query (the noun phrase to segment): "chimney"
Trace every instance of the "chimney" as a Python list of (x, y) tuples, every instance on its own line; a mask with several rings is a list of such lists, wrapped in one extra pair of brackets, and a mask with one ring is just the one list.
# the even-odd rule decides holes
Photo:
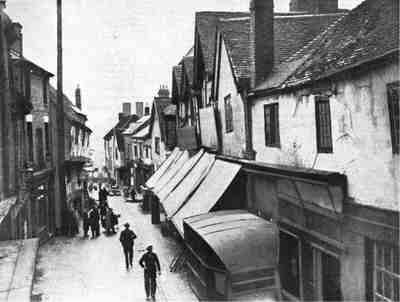
[(143, 116), (144, 104), (143, 102), (136, 101), (136, 114), (139, 118)]
[(251, 86), (254, 87), (262, 82), (271, 71), (273, 67), (274, 57), (274, 0), (251, 0), (250, 7), (251, 19), (250, 36), (251, 78)]
[(338, 0), (291, 0), (290, 3), (290, 11), (293, 12), (303, 12), (317, 14), (332, 13), (337, 12), (339, 8), (338, 5)]
[(124, 102), (122, 105), (122, 113), (125, 115), (131, 115), (131, 103), (128, 102)]
[(76, 107), (79, 107), (77, 108), (82, 109), (81, 94), (81, 90), (79, 86), (79, 84), (78, 84), (76, 89), (75, 92), (75, 101)]
[(144, 115), (146, 116), (150, 115), (150, 107), (146, 106), (144, 110)]
[(158, 93), (158, 97), (161, 98), (169, 98), (169, 91), (167, 86), (165, 85), (161, 85), (159, 90)]

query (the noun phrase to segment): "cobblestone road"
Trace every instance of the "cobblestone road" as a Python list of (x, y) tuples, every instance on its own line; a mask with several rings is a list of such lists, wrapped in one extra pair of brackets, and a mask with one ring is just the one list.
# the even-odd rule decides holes
[[(159, 227), (151, 225), (150, 216), (142, 213), (138, 204), (124, 202), (122, 197), (111, 197), (109, 203), (116, 213), (121, 214), (119, 231), (117, 235), (109, 236), (102, 235), (96, 239), (84, 239), (81, 235), (74, 238), (56, 238), (41, 247), (39, 252), (35, 280), (32, 293), (33, 301), (145, 301), (145, 296), (143, 282), (143, 272), (138, 263), (138, 259), (148, 244), (153, 244), (155, 252), (159, 255), (162, 268), (162, 275), (158, 278), (157, 301), (197, 301), (184, 276), (184, 272), (176, 273), (169, 272), (168, 265), (179, 251), (179, 247), (173, 239), (162, 236)], [(126, 271), (121, 247), (118, 239), (123, 223), (128, 221), (138, 236), (135, 242), (134, 255), (134, 268), (130, 271)]]

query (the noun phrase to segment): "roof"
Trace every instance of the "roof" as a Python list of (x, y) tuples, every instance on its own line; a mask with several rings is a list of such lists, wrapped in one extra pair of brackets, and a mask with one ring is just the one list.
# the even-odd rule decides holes
[(278, 227), (274, 224), (266, 220), (244, 210), (228, 210), (224, 211), (218, 211), (191, 217), (184, 220), (185, 230), (185, 234), (190, 229), (199, 235), (217, 255), (226, 268), (232, 275), (244, 272), (249, 272), (266, 268), (272, 268), (277, 266), (278, 262), (279, 232)]
[(194, 72), (193, 67), (194, 57), (192, 56), (188, 56), (190, 57), (184, 57), (182, 60), (182, 64), (183, 70), (185, 73), (185, 77), (187, 80), (187, 84), (190, 86), (194, 85), (193, 84), (193, 80)]
[(18, 65), (21, 64), (28, 66), (33, 69), (49, 77), (53, 77), (55, 75), (41, 67), (33, 62), (24, 57), (20, 58), (13, 58), (12, 61)]
[(195, 22), (197, 31), (199, 38), (200, 43), (199, 47), (201, 50), (204, 62), (205, 70), (208, 73), (212, 73), (215, 53), (215, 48), (216, 28), (219, 18), (230, 18), (247, 16), (250, 14), (247, 12), (218, 12), (205, 11), (196, 13)]
[(133, 115), (129, 115), (121, 116), (119, 120), (114, 127), (110, 129), (108, 133), (104, 136), (104, 139), (108, 139), (113, 135), (114, 131), (115, 130), (117, 134), (122, 134), (122, 131), (126, 129), (132, 123), (137, 121), (138, 120), (138, 116), (134, 114)]
[(164, 110), (163, 109), (163, 114), (166, 116), (175, 116), (176, 114), (176, 106), (177, 105), (171, 104), (167, 106), (166, 106)]
[(351, 11), (333, 26), (329, 28), (312, 43), (291, 59), (295, 59), (299, 56), (306, 56), (307, 60), (285, 82), (282, 86), (293, 86), (323, 78), (381, 57), (389, 53), (399, 50), (399, 0), (367, 0)]
[(136, 139), (145, 139), (149, 136), (150, 132), (150, 125), (148, 125), (144, 127), (140, 130), (134, 134), (133, 135), (132, 137)]
[(153, 129), (156, 113), (158, 117), (159, 127), (160, 127), (161, 139), (163, 141), (165, 141), (166, 135), (165, 123), (164, 114), (164, 109), (167, 107), (172, 104), (172, 102), (170, 98), (164, 98), (156, 97), (153, 102), (152, 113), (151, 111), (152, 121), (150, 131), (151, 134)]
[(146, 115), (134, 122), (129, 123), (128, 127), (122, 132), (122, 134), (127, 135), (131, 135), (135, 133), (141, 129), (147, 124), (149, 124), (151, 116), (150, 115)]
[[(291, 66), (281, 66), (282, 63), (292, 56), (308, 43), (312, 40), (332, 23), (343, 15), (343, 13), (335, 13), (333, 14), (316, 15), (292, 14), (275, 14), (274, 19), (274, 71), (270, 74), (275, 77), (273, 82), (277, 81), (276, 73), (278, 72), (280, 76), (284, 75)], [(237, 80), (250, 78), (250, 40), (249, 36), (250, 30), (250, 17), (221, 19), (219, 25), (228, 53), (231, 59), (232, 67), (235, 76)], [(283, 76), (283, 80), (287, 78)]]

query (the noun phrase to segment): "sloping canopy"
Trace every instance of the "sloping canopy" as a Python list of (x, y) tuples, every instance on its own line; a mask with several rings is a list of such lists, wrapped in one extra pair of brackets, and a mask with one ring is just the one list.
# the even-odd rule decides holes
[(165, 211), (168, 218), (171, 218), (182, 206), (187, 201), (189, 197), (196, 189), (207, 174), (210, 168), (215, 160), (215, 155), (205, 153), (198, 162), (182, 181), (179, 186), (176, 187), (166, 199), (161, 201)]
[(158, 194), (171, 179), (182, 167), (189, 159), (189, 155), (188, 151), (185, 150), (180, 156), (176, 158), (164, 174), (160, 178), (155, 185), (153, 189), (153, 191), (158, 197)]
[(170, 180), (157, 194), (158, 197), (160, 201), (162, 201), (167, 198), (172, 191), (177, 187), (184, 178), (192, 169), (197, 163), (200, 159), (204, 153), (204, 150), (201, 149), (197, 154), (192, 157), (187, 161), (184, 164), (174, 176)]
[[(244, 210), (229, 210), (227, 211), (218, 211), (191, 217), (184, 220), (185, 238), (188, 232), (193, 232), (199, 235), (218, 256), (226, 268), (232, 275), (259, 269), (276, 267), (278, 263), (279, 231), (276, 225)], [(188, 243), (190, 246), (190, 239)]]
[(239, 164), (232, 163), (220, 160), (217, 159), (204, 180), (196, 191), (183, 207), (173, 216), (172, 221), (177, 229), (183, 237), (183, 220), (184, 218), (209, 212), (218, 201), (229, 186), (239, 171), (241, 167)]
[(175, 148), (168, 158), (166, 159), (160, 167), (148, 180), (145, 184), (147, 188), (153, 188), (160, 178), (167, 170), (177, 157), (181, 155), (183, 152), (178, 149), (180, 148)]

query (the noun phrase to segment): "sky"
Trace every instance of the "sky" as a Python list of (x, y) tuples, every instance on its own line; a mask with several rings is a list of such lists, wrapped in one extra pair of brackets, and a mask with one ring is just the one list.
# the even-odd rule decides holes
[[(118, 118), (118, 112), (122, 111), (122, 102), (146, 101), (150, 103), (161, 85), (171, 86), (171, 70), (193, 44), (194, 16), (196, 11), (248, 11), (250, 0), (120, 0), (63, 0), (63, 36), (64, 92), (74, 102), (74, 89), (79, 84), (82, 91), (83, 110), (88, 114), (88, 125), (92, 128), (91, 147), (95, 150), (94, 155), (95, 164), (100, 168), (104, 163), (103, 136), (114, 126)], [(23, 25), (24, 56), (56, 75), (57, 50), (56, 45), (56, 0), (7, 0), (7, 11), (14, 22), (19, 22)], [(352, 9), (363, 0), (339, 0), (340, 8)], [(288, 11), (289, 0), (275, 0), (275, 11)], [(51, 82), (56, 85), (54, 77)]]

